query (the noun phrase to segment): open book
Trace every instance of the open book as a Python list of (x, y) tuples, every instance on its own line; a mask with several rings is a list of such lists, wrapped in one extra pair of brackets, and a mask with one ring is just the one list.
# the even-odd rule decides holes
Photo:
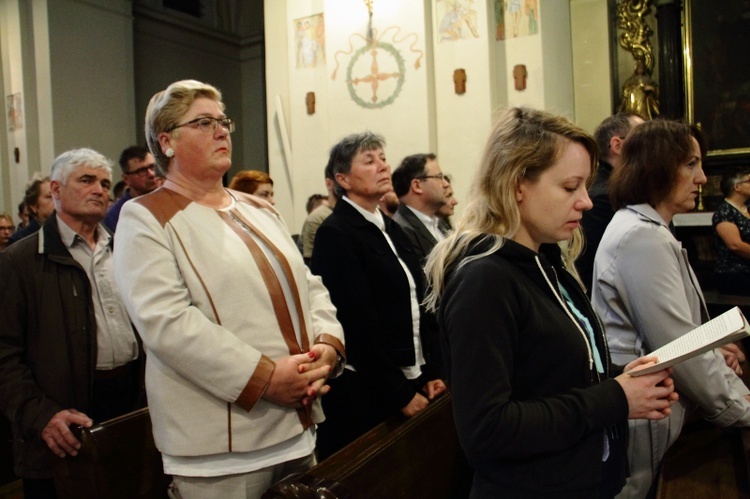
[(750, 335), (750, 327), (746, 319), (738, 307), (734, 308), (652, 352), (648, 356), (658, 356), (658, 363), (650, 367), (628, 372), (632, 376), (638, 376), (659, 371), (705, 352)]

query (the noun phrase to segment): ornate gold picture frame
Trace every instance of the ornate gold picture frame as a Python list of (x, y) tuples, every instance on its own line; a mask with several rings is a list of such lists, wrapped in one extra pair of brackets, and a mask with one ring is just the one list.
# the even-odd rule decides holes
[(750, 35), (750, 8), (744, 0), (684, 0), (683, 49), (685, 75), (686, 115), (690, 122), (699, 124), (709, 139), (709, 156), (725, 157), (750, 154)]

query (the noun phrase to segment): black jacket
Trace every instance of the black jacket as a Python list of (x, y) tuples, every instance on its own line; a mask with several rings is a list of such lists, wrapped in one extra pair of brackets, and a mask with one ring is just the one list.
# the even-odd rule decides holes
[(429, 231), (422, 222), (406, 205), (400, 204), (393, 218), (401, 227), (423, 264), (426, 258), (437, 243), (436, 239)]
[[(602, 476), (602, 453), (605, 428), (626, 421), (629, 407), (624, 392), (616, 381), (606, 378), (609, 374), (609, 359), (602, 329), (582, 289), (562, 265), (557, 245), (543, 246), (540, 255), (508, 239), (503, 246), (492, 254), (472, 261), (449, 275), (441, 298), (438, 319), (449, 360), (447, 368), (459, 438), (475, 471), (474, 497), (528, 497), (545, 496), (578, 497), (597, 496)], [(607, 372), (601, 377), (591, 363), (587, 335), (573, 317), (558, 290), (558, 281), (562, 284), (595, 329), (596, 342)], [(477, 255), (489, 246), (482, 243), (473, 246), (469, 254)]]
[(16, 243), (0, 254), (0, 362), (0, 407), (12, 424), (16, 475), (26, 478), (50, 478), (52, 454), (40, 436), (43, 429), (52, 417), (62, 409), (73, 408), (90, 414), (97, 347), (96, 340), (96, 323), (89, 280), (85, 271), (71, 256), (60, 237), (57, 224), (57, 216), (49, 217), (40, 231)]
[[(415, 357), (409, 284), (404, 271), (380, 230), (345, 200), (340, 200), (329, 217), (322, 223), (316, 234), (311, 266), (312, 272), (321, 276), (337, 309), (337, 316), (343, 327), (346, 340), (347, 360), (374, 390), (369, 396), (376, 396), (387, 406), (395, 411), (405, 407), (416, 393), (413, 383), (409, 383), (399, 367), (414, 365)], [(421, 302), (424, 295), (424, 285), (419, 261), (399, 225), (384, 216), (386, 231), (414, 279), (417, 289), (417, 299)], [(425, 380), (435, 379), (439, 375), (432, 369), (435, 345), (421, 323), (423, 348), (427, 365), (422, 369)]]
[(593, 204), (592, 209), (584, 212), (581, 223), (585, 236), (585, 245), (575, 264), (582, 281), (587, 288), (589, 296), (592, 288), (593, 268), (596, 252), (605, 230), (615, 214), (609, 198), (609, 181), (612, 171), (612, 165), (600, 160), (596, 177), (588, 192)]

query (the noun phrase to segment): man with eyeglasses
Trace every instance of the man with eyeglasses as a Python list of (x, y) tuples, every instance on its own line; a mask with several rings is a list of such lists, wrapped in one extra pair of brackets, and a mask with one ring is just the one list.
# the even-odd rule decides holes
[(404, 158), (400, 165), (392, 174), (392, 180), (394, 191), (399, 200), (399, 206), (393, 218), (403, 229), (423, 264), (426, 257), (435, 245), (445, 237), (439, 228), (438, 212), (447, 202), (445, 194), (449, 185), (442, 172), (434, 154), (416, 154)]
[(114, 234), (119, 218), (120, 212), (124, 203), (132, 199), (149, 193), (157, 188), (157, 179), (155, 169), (155, 160), (148, 148), (136, 145), (129, 147), (122, 151), (119, 161), (122, 172), (123, 180), (127, 186), (125, 192), (109, 209), (103, 222)]

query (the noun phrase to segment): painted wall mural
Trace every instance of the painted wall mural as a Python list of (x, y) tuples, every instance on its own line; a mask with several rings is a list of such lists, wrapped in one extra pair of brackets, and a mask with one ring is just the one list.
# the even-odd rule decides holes
[(479, 38), (479, 33), (477, 19), (478, 17), (477, 12), (472, 6), (475, 0), (437, 0), (436, 4), (437, 12), (437, 18), (440, 20), (438, 28), (439, 36), (439, 41), (453, 41), (470, 38)]
[(399, 37), (401, 29), (396, 26), (387, 27), (380, 35), (373, 27), (371, 39), (357, 33), (350, 35), (348, 42), (348, 49), (337, 51), (334, 56), (335, 68), (330, 78), (335, 81), (343, 59), (346, 66), (345, 81), (350, 98), (359, 106), (368, 109), (378, 109), (392, 104), (398, 97), (406, 80), (407, 66), (403, 53), (409, 58), (414, 58), (413, 67), (415, 71), (420, 69), (424, 51), (415, 48), (419, 40), (417, 34), (411, 33)]
[(496, 28), (496, 40), (502, 40), (526, 36), (536, 35), (539, 31), (539, 11), (538, 0), (494, 0)]
[(295, 46), (296, 68), (313, 68), (319, 65), (325, 65), (325, 30), (324, 15), (321, 13), (310, 16), (294, 20)]

